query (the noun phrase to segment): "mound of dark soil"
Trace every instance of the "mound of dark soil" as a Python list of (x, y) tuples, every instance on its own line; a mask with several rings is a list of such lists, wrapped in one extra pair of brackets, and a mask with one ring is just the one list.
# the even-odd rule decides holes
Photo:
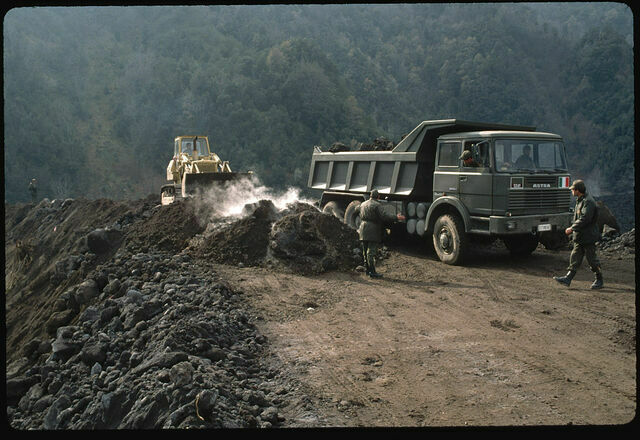
[(218, 229), (207, 235), (193, 251), (198, 255), (220, 263), (237, 265), (241, 263), (248, 266), (261, 265), (267, 253), (268, 239), (272, 224), (278, 217), (277, 210), (271, 200), (262, 200), (254, 204), (247, 204), (243, 211), (244, 217)]
[(278, 211), (271, 200), (263, 200), (245, 206), (242, 213), (244, 217), (205, 234), (204, 238), (189, 251), (197, 255), (222, 264), (242, 264), (246, 266), (259, 266), (267, 263), (300, 273), (318, 273), (330, 270), (350, 270), (358, 264), (359, 253), (354, 257), (353, 249), (359, 246), (357, 233), (335, 217), (322, 213), (314, 206), (300, 202), (289, 204), (285, 210)]
[(200, 224), (196, 215), (193, 202), (189, 200), (175, 202), (166, 206), (159, 206), (153, 209), (150, 217), (144, 221), (132, 225), (127, 232), (126, 248), (131, 251), (147, 251), (151, 249), (178, 253), (186, 247), (190, 239), (204, 231), (205, 227)]
[(269, 255), (283, 265), (296, 272), (305, 274), (320, 273), (329, 270), (349, 270), (359, 264), (359, 254), (352, 251), (359, 246), (357, 232), (332, 215), (325, 214), (312, 207), (305, 209), (300, 206), (298, 210), (284, 216), (273, 225), (269, 238)]

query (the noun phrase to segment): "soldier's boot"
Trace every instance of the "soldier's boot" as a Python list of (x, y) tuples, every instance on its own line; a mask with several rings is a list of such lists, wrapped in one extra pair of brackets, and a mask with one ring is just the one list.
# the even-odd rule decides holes
[(603, 286), (603, 277), (601, 272), (597, 272), (599, 273), (596, 273), (596, 278), (592, 284), (591, 287), (591, 289), (601, 289)]
[(568, 271), (568, 273), (563, 277), (554, 277), (552, 278), (561, 284), (568, 286), (570, 286), (572, 280), (575, 275), (576, 271)]
[(377, 273), (377, 272), (374, 265), (371, 265), (371, 269), (368, 274), (371, 278), (381, 278), (384, 276), (381, 274)]

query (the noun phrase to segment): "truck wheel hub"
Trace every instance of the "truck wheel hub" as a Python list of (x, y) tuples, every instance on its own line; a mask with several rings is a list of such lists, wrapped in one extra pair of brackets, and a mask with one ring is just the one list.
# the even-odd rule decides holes
[(440, 245), (442, 249), (446, 251), (450, 248), (451, 244), (451, 240), (450, 235), (446, 232), (448, 231), (444, 230), (440, 232), (439, 239)]

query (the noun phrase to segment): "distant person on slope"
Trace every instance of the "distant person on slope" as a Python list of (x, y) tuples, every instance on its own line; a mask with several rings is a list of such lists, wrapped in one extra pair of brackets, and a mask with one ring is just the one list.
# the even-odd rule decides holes
[(30, 182), (28, 188), (28, 190), (31, 196), (31, 202), (35, 204), (37, 200), (37, 181), (34, 177)]
[(585, 183), (581, 180), (575, 180), (570, 188), (573, 194), (577, 199), (574, 211), (573, 224), (565, 230), (565, 235), (572, 235), (573, 241), (573, 249), (570, 255), (570, 260), (567, 274), (563, 277), (553, 277), (557, 282), (569, 286), (578, 268), (581, 264), (584, 257), (586, 257), (591, 269), (595, 274), (596, 278), (590, 289), (599, 289), (603, 287), (603, 279), (600, 262), (596, 254), (596, 242), (600, 236), (597, 223), (597, 208), (596, 203), (592, 196), (587, 194)]
[(367, 275), (373, 278), (382, 278), (381, 274), (377, 273), (375, 266), (375, 257), (380, 244), (382, 241), (382, 225), (387, 222), (392, 222), (396, 220), (402, 221), (406, 219), (402, 214), (392, 215), (384, 211), (383, 206), (379, 201), (380, 196), (378, 190), (372, 190), (369, 199), (361, 204), (359, 208), (359, 213), (361, 221), (358, 232), (362, 247), (362, 253)]

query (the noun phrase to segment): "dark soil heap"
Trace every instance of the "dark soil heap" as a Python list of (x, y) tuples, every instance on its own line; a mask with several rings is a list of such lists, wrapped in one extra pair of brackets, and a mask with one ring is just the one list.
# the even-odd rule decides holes
[(283, 217), (274, 224), (270, 234), (269, 249), (269, 255), (284, 266), (298, 273), (308, 274), (324, 272), (330, 270), (346, 270), (354, 268), (361, 262), (361, 257), (357, 250), (359, 245), (357, 232), (343, 223), (337, 218), (331, 215), (324, 214), (312, 207), (300, 209)]
[(261, 264), (266, 256), (269, 232), (272, 224), (278, 217), (277, 209), (270, 200), (263, 200), (253, 204), (245, 205), (242, 218), (215, 230), (203, 238), (202, 242), (196, 245), (193, 251), (200, 256), (220, 263), (237, 265), (242, 264), (249, 266), (253, 266)]
[(225, 264), (241, 264), (247, 266), (259, 266), (265, 263), (300, 273), (318, 273), (330, 270), (350, 270), (359, 264), (360, 253), (352, 251), (359, 246), (357, 233), (335, 217), (324, 214), (312, 205), (301, 203), (290, 204), (286, 209), (279, 212), (270, 200), (262, 200), (256, 203), (245, 205), (243, 212), (244, 217), (214, 231), (204, 237), (199, 244), (194, 246), (194, 252), (203, 257)]
[(188, 200), (154, 209), (151, 213), (150, 217), (143, 222), (132, 225), (127, 234), (126, 245), (131, 251), (147, 251), (150, 247), (160, 250), (177, 253), (186, 247), (191, 238), (204, 231), (205, 227), (199, 223), (195, 213), (193, 203)]
[(279, 407), (297, 403), (296, 384), (291, 384), (277, 358), (270, 355), (266, 338), (255, 329), (254, 318), (243, 299), (243, 292), (233, 290), (217, 275), (215, 264), (263, 265), (267, 260), (277, 267), (309, 272), (355, 268), (353, 247), (357, 247), (357, 234), (335, 218), (321, 213), (312, 206), (296, 202), (280, 213), (268, 199), (246, 206), (241, 219), (221, 219), (217, 225), (201, 226), (189, 200), (161, 207), (155, 195), (143, 200), (124, 202), (105, 200), (44, 200), (36, 205), (8, 205), (5, 210), (5, 244), (7, 415), (10, 426), (19, 429), (121, 429), (270, 427), (284, 424)]

